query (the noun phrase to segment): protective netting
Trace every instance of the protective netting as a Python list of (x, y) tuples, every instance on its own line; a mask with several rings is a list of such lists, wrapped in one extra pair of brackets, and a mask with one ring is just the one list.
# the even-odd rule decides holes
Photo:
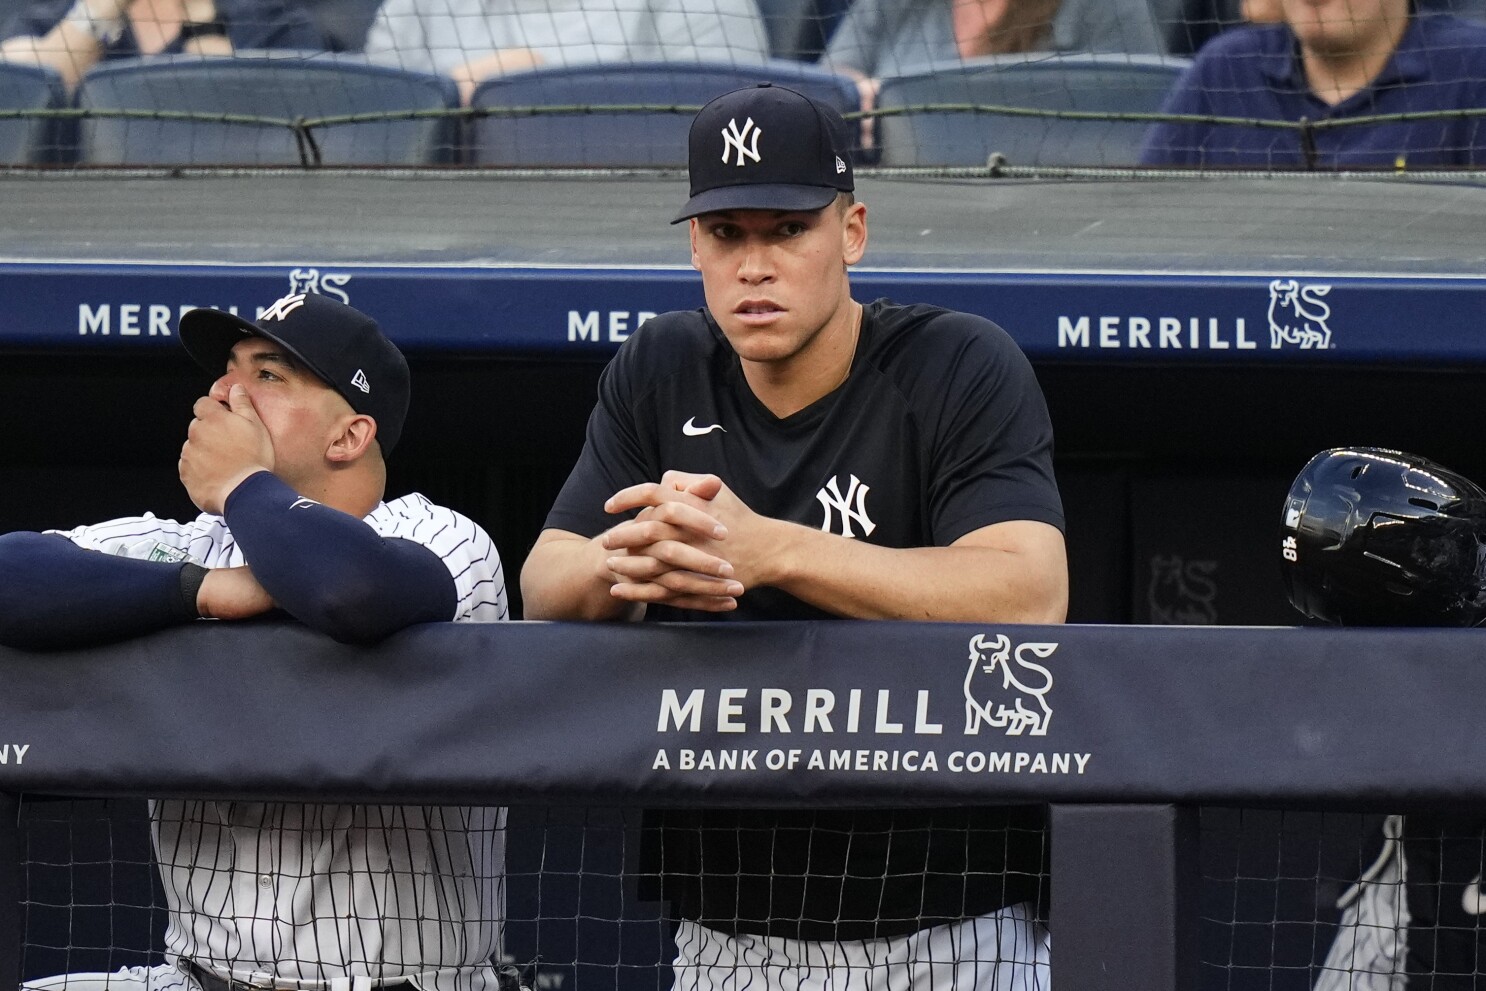
[[(720, 885), (748, 928), (809, 925), (822, 904), (865, 940), (876, 927), (906, 936), (934, 920), (912, 912), (944, 911), (947, 887), (951, 912), (970, 911), (987, 890), (998, 907), (1007, 891), (1046, 892), (1045, 843), (1037, 809), (1006, 822), (1002, 813), (944, 810), (931, 825), (920, 813), (767, 813), (749, 813), (741, 832), (686, 815), (620, 809), (381, 807), (219, 802), (25, 801), (22, 808), (23, 979), (36, 988), (92, 990), (102, 975), (129, 969), (112, 986), (180, 987), (180, 959), (193, 961), (213, 974), (310, 989), (350, 974), (387, 982), (415, 973), (423, 987), (490, 989), (488, 961), (514, 966), (527, 988), (667, 988), (678, 946), (710, 938), (699, 930), (676, 931), (668, 906), (683, 884), (696, 882), (693, 847), (705, 847), (704, 831), (762, 852), (766, 867), (745, 856), (742, 868), (709, 876), (698, 890), (715, 916)], [(937, 938), (913, 947), (903, 966), (989, 958), (1036, 928), (1030, 902), (1019, 927), (1006, 926), (1000, 945), (979, 950)], [(748, 890), (784, 887), (808, 873), (830, 893), (804, 895), (803, 919), (754, 918)], [(883, 876), (843, 876), (831, 857), (850, 849), (859, 864), (872, 848), (881, 854)], [(737, 919), (706, 918), (717, 930), (730, 930)]]
[[(1404, 986), (1452, 988), (1486, 986), (1480, 883), (1486, 860), (1485, 821), (1475, 815), (1426, 813), (1398, 815), (1205, 807), (1200, 815), (1200, 990), (1375, 991)], [(526, 987), (548, 991), (669, 988), (677, 946), (667, 907), (645, 894), (645, 814), (635, 809), (517, 807), (496, 832), (474, 832), (476, 838), (505, 844), (504, 903), (486, 902), (486, 921), (504, 915), (504, 938), (496, 959), (515, 967)], [(28, 980), (161, 966), (169, 939), (168, 899), (151, 852), (147, 808), (142, 801), (27, 801), (23, 806), (24, 977)]]
[(685, 129), (697, 107), (720, 92), (765, 80), (798, 88), (838, 107), (853, 128), (858, 164), (868, 166), (1163, 167), (1411, 170), (1479, 166), (1486, 160), (1486, 26), (1483, 0), (1333, 0), (1319, 5), (1257, 0), (310, 0), (8, 0), (0, 6), (0, 163), (12, 166), (303, 166), (672, 167), (684, 163)]

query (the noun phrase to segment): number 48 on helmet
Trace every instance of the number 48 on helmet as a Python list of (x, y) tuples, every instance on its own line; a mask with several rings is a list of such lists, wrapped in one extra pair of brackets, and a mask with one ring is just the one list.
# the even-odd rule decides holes
[(1486, 490), (1461, 475), (1421, 457), (1399, 451), (1373, 447), (1332, 448), (1314, 456), (1295, 479), (1285, 500), (1281, 539), (1283, 579), (1290, 602), (1305, 616), (1342, 625), (1427, 626), (1475, 626), (1486, 620)]

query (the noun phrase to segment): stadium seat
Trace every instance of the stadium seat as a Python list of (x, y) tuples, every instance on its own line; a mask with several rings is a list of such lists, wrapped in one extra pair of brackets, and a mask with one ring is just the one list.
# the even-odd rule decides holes
[[(933, 66), (916, 73), (882, 80), (878, 109), (891, 111), (924, 105), (969, 104), (1102, 113), (1157, 112), (1170, 88), (1190, 60), (1163, 56), (1070, 54), (999, 56)], [(883, 166), (984, 166), (993, 154), (1003, 154), (1008, 164), (1022, 166), (1116, 166), (1136, 164), (1146, 127), (1144, 123), (1036, 117), (949, 110), (900, 113), (877, 119), (881, 159)]]
[[(59, 75), (42, 67), (0, 62), (0, 110), (38, 110), (59, 107), (65, 103), (65, 91)], [(43, 118), (18, 117), (0, 120), (0, 164), (7, 165), (33, 164), (48, 159), (55, 145), (59, 122)]]
[[(650, 63), (591, 65), (536, 70), (487, 80), (473, 92), (473, 107), (499, 111), (522, 107), (643, 105), (696, 108), (724, 92), (762, 81), (791, 87), (847, 112), (857, 110), (857, 89), (849, 78), (812, 66), (777, 59), (764, 64), (738, 65), (723, 63)], [(685, 166), (687, 134), (693, 112), (591, 113), (576, 109), (572, 112), (525, 115), (494, 114), (476, 119), (472, 128), (471, 153), (473, 164), (536, 167), (596, 167)]]
[[(85, 164), (160, 165), (298, 165), (305, 160), (295, 131), (282, 121), (380, 112), (431, 111), (457, 107), (457, 91), (451, 79), (370, 64), (360, 57), (276, 51), (243, 53), (226, 59), (189, 56), (122, 60), (97, 66), (85, 76), (76, 96), (80, 109), (187, 112), (271, 118), (278, 124), (258, 124), (228, 120), (167, 120), (142, 117), (86, 117), (80, 125), (79, 158)], [(413, 165), (451, 161), (458, 129), (452, 116), (419, 119), (336, 123), (308, 129), (323, 165)]]

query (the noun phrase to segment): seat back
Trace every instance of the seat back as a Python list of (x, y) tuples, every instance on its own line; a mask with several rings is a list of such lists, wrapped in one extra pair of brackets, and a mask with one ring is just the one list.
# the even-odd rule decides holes
[[(1171, 87), (1190, 61), (1182, 58), (1132, 55), (1036, 55), (999, 57), (951, 63), (883, 81), (877, 106), (885, 111), (933, 104), (984, 105), (1097, 113), (1142, 113), (1158, 111)], [(1148, 124), (1141, 122), (1102, 121), (945, 110), (885, 116), (877, 121), (882, 165), (985, 166), (993, 153), (1001, 153), (1011, 165), (1074, 166), (1119, 166), (1136, 164)]]
[[(135, 117), (85, 117), (80, 126), (80, 160), (88, 164), (155, 165), (297, 165), (303, 160), (295, 131), (282, 121), (385, 112), (435, 111), (457, 107), (457, 90), (451, 79), (370, 64), (360, 57), (275, 51), (242, 53), (226, 58), (183, 56), (121, 60), (93, 68), (78, 87), (77, 104), (82, 109), (205, 113), (235, 118), (267, 118), (280, 122), (261, 124), (239, 119), (176, 120)], [(452, 117), (415, 119), (336, 123), (308, 129), (324, 165), (417, 165), (451, 160), (458, 130)]]
[[(637, 63), (541, 69), (487, 80), (475, 90), (471, 106), (498, 111), (473, 122), (470, 153), (474, 165), (541, 167), (630, 167), (653, 166), (685, 167), (687, 151), (687, 135), (694, 112), (590, 113), (580, 108), (597, 105), (637, 105), (697, 108), (725, 92), (766, 81), (800, 91), (845, 113), (857, 110), (857, 90), (851, 79), (816, 67), (782, 59), (761, 64), (737, 65), (722, 63)], [(572, 112), (507, 116), (500, 112), (522, 107), (572, 107)]]
[[(63, 106), (65, 102), (65, 90), (59, 75), (50, 69), (0, 61), (0, 111), (46, 110)], [(0, 117), (0, 165), (23, 165), (56, 159), (56, 146), (63, 129), (62, 122), (41, 117)]]

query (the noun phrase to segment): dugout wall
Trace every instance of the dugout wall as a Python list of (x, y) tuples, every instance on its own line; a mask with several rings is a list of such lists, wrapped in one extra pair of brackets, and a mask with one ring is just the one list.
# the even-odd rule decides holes
[[(1001, 321), (1032, 357), (1055, 420), (1058, 474), (1068, 508), (1073, 623), (1296, 624), (1277, 583), (1279, 502), (1293, 475), (1316, 450), (1345, 443), (1403, 447), (1486, 481), (1475, 425), (1482, 422), (1479, 241), (1486, 205), (1475, 187), (1235, 178), (1168, 182), (863, 181), (875, 239), (856, 282), (865, 292), (958, 305)], [(268, 301), (292, 287), (295, 271), (350, 275), (338, 288), (373, 313), (410, 352), (415, 405), (392, 469), (391, 490), (416, 489), (481, 521), (501, 549), (515, 606), (520, 565), (578, 448), (615, 317), (658, 305), (696, 305), (681, 233), (662, 224), (676, 182), (322, 177), (7, 177), (0, 181), (4, 363), (0, 363), (0, 529), (62, 527), (138, 511), (190, 515), (173, 470), (190, 407), (205, 380), (165, 337), (125, 336), (125, 306)], [(1202, 808), (1201, 954), (1205, 987), (1303, 987), (1332, 911), (1315, 878), (1346, 876), (1361, 826), (1335, 818), (1380, 812), (1379, 797), (1356, 796), (1345, 812), (1259, 810), (1230, 796)], [(1270, 282), (1290, 278), (1330, 288), (1332, 348), (1269, 347)], [(146, 921), (104, 913), (85, 918), (91, 946), (154, 937), (148, 870), (122, 878)], [(117, 802), (86, 811), (125, 831), (80, 833), (83, 859), (104, 860), (102, 845), (140, 825), (138, 804)], [(1180, 320), (1182, 348), (1131, 347), (1134, 318)], [(66, 946), (79, 916), (38, 913), (42, 941)], [(1213, 720), (1251, 720), (1269, 694), (1215, 705)], [(626, 903), (645, 950), (664, 943), (664, 924)], [(584, 823), (622, 840), (625, 810), (611, 807)], [(592, 848), (613, 874), (624, 869), (622, 843)], [(555, 831), (554, 851), (579, 849), (571, 829)], [(548, 909), (578, 914), (576, 886)], [(1243, 796), (1258, 805), (1278, 801), (1257, 789)], [(111, 334), (96, 330), (107, 303)], [(580, 312), (577, 340), (565, 314)]]

